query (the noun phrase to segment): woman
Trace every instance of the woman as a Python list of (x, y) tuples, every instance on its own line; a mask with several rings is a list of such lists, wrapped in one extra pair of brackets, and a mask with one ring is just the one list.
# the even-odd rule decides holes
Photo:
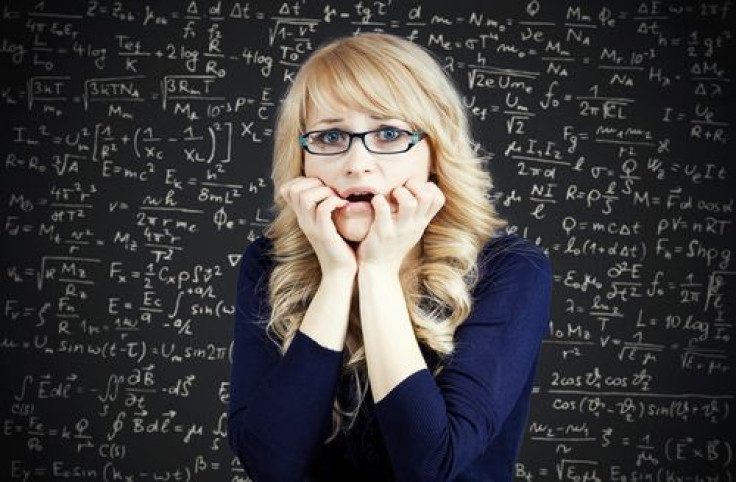
[(456, 87), (430, 53), (413, 43), (388, 34), (368, 33), (335, 40), (315, 51), (301, 68), (282, 103), (276, 127), (272, 177), (277, 215), (264, 234), (247, 248), (241, 261), (238, 284), (228, 431), (229, 443), (252, 480), (491, 481), (510, 480), (524, 427), (541, 341), (548, 322), (551, 282), (549, 261), (535, 245), (516, 235), (501, 235), (505, 222), (497, 216), (490, 198), (491, 178), (471, 146), (469, 121)]

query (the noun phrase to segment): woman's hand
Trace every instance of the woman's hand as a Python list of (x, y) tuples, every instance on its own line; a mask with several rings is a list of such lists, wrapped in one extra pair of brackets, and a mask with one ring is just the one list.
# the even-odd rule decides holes
[(374, 220), (369, 232), (358, 248), (357, 252), (359, 265), (379, 266), (398, 272), (405, 257), (420, 240), (428, 224), (445, 203), (445, 196), (434, 182), (425, 182), (415, 179), (410, 179), (404, 185), (394, 189), (391, 194), (398, 204), (397, 213), (392, 213), (389, 201), (382, 195), (375, 195), (371, 200), (374, 210)]
[(334, 190), (327, 186), (318, 178), (300, 176), (290, 180), (280, 187), (279, 193), (296, 213), (299, 225), (311, 244), (319, 260), (323, 275), (327, 273), (357, 273), (357, 259), (354, 251), (341, 236), (336, 229), (332, 216), (333, 211), (347, 204), (347, 200), (342, 199)]

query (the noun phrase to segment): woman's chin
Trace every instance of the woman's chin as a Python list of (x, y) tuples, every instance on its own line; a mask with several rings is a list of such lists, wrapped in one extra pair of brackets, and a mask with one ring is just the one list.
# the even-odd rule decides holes
[(370, 230), (372, 223), (372, 216), (362, 216), (350, 219), (340, 218), (336, 219), (335, 223), (338, 233), (347, 241), (355, 243), (363, 241)]

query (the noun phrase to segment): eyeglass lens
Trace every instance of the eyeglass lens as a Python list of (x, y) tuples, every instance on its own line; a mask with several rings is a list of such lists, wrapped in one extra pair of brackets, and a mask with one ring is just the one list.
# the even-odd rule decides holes
[[(410, 133), (396, 128), (388, 128), (369, 132), (363, 136), (365, 146), (369, 151), (383, 153), (394, 153), (403, 152), (407, 150), (412, 141)], [(335, 129), (313, 132), (307, 136), (307, 145), (309, 150), (317, 153), (334, 154), (340, 153), (345, 151), (349, 148), (351, 140), (350, 134), (344, 131)]]

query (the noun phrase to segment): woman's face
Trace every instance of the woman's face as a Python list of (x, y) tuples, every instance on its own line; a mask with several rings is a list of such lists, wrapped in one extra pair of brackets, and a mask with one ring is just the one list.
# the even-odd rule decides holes
[[(425, 138), (406, 152), (395, 154), (376, 154), (368, 152), (360, 139), (354, 138), (349, 150), (342, 154), (327, 156), (314, 155), (304, 150), (304, 171), (306, 176), (318, 178), (327, 186), (339, 193), (354, 187), (372, 187), (376, 192), (386, 195), (394, 213), (397, 209), (397, 204), (390, 194), (393, 189), (403, 185), (412, 178), (424, 182), (428, 181), (431, 163), (431, 151)], [(386, 126), (412, 131), (410, 124), (400, 119), (383, 119), (364, 112), (339, 107), (335, 107), (328, 112), (315, 108), (310, 109), (306, 132), (333, 128), (351, 132), (362, 132), (376, 129)], [(333, 211), (333, 220), (340, 235), (348, 241), (359, 242), (366, 237), (372, 224), (374, 213), (372, 204), (368, 210), (359, 211), (345, 207)]]

